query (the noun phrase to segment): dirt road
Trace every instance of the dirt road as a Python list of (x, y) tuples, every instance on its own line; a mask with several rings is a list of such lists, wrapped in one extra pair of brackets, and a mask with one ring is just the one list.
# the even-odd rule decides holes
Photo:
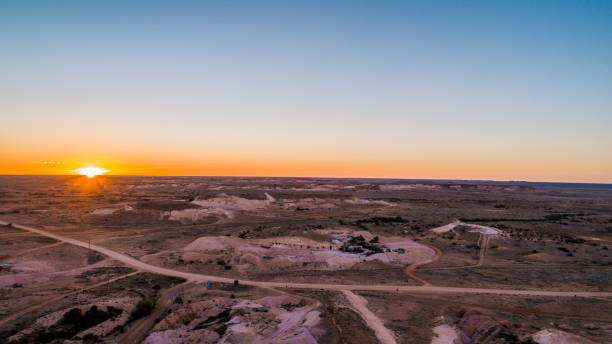
[(348, 290), (342, 290), (343, 293), (354, 309), (374, 332), (381, 344), (397, 344), (393, 332), (386, 328), (380, 318), (379, 318), (367, 308), (367, 300), (360, 296), (355, 294)]
[[(612, 292), (595, 292), (589, 291), (577, 292), (537, 290), (522, 290), (504, 289), (425, 286), (387, 285), (380, 284), (364, 285), (331, 284), (311, 283), (271, 282), (240, 280), (240, 284), (249, 285), (257, 287), (274, 288), (319, 289), (336, 291), (351, 290), (368, 290), (392, 292), (427, 293), (442, 294), (446, 293), (457, 294), (465, 293), (470, 294), (528, 295), (533, 296), (568, 297), (612, 297)], [(189, 281), (205, 282), (209, 281), (227, 283), (233, 283), (235, 279), (186, 272), (154, 266), (143, 262), (131, 257), (103, 247), (91, 244), (91, 249), (108, 256), (136, 269), (168, 276), (183, 278)], [(20, 225), (13, 224), (14, 227), (82, 247), (88, 248), (88, 243), (71, 238), (65, 237), (42, 230)], [(7, 225), (7, 222), (0, 221), (0, 225)]]
[(120, 337), (117, 342), (119, 344), (141, 343), (146, 337), (149, 332), (154, 326), (156, 324), (156, 320), (163, 317), (163, 315), (167, 313), (177, 296), (186, 284), (181, 284), (170, 289), (164, 292), (156, 302), (156, 306), (153, 312), (149, 315), (141, 319), (136, 321), (136, 323), (129, 327), (127, 332)]
[[(490, 237), (493, 235), (498, 235), (499, 231), (493, 228), (479, 225), (474, 225), (461, 222), (455, 222), (445, 226), (439, 227), (432, 230), (438, 230), (441, 228), (455, 228), (452, 226), (462, 225), (475, 227), (482, 230), (480, 233), (477, 244), (480, 249), (479, 254), (479, 259), (477, 263), (468, 265), (460, 266), (445, 267), (433, 268), (427, 268), (426, 271), (446, 270), (450, 270), (472, 268), (479, 267), (484, 264), (486, 255), (490, 241)], [(410, 275), (407, 267), (406, 272), (412, 277), (416, 277), (413, 272), (415, 270), (409, 271), (413, 273)], [(417, 277), (417, 280), (423, 280), (421, 279)]]
[(441, 250), (436, 247), (432, 245), (421, 243), (423, 245), (427, 246), (435, 251), (436, 253), (435, 257), (431, 260), (427, 262), (421, 263), (416, 263), (409, 266), (404, 269), (404, 273), (413, 279), (419, 282), (424, 286), (429, 286), (432, 284), (427, 281), (419, 277), (414, 273), (417, 268), (426, 265), (434, 263), (439, 260), (442, 256)]

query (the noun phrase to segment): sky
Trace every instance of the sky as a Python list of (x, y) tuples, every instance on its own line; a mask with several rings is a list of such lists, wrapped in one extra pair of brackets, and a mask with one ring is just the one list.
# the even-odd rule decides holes
[(0, 174), (67, 174), (82, 166), (98, 166), (118, 175), (288, 176), (519, 180), (536, 181), (612, 182), (612, 1), (262, 1), (0, 1)]

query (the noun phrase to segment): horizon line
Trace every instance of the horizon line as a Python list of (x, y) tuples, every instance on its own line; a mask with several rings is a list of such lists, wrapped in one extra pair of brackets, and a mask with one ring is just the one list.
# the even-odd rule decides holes
[[(601, 185), (612, 186), (612, 182), (598, 182), (560, 181), (540, 181), (518, 180), (473, 179), (433, 178), (418, 178), (384, 177), (331, 177), (309, 176), (259, 176), (237, 175), (148, 175), (126, 174), (101, 174), (94, 177), (164, 177), (187, 178), (269, 178), (292, 179), (335, 180), (369, 180), (392, 181), (405, 181), (444, 182), (484, 182), (507, 183), (522, 183), (545, 184), (573, 184), (596, 185)], [(11, 176), (19, 177), (20, 176), (40, 177), (53, 176), (75, 177), (80, 176), (87, 177), (79, 174), (0, 174), (0, 177)]]

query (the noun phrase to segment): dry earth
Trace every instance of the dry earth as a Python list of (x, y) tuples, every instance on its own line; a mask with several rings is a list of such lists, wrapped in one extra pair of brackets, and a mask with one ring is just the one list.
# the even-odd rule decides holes
[[(0, 176), (0, 220), (44, 230), (51, 237), (22, 230), (15, 226), (0, 226), (0, 337), (5, 342), (103, 342), (318, 343), (453, 343), (612, 343), (612, 320), (609, 315), (612, 276), (612, 187), (597, 185), (450, 183), (365, 180), (327, 180), (279, 178), (103, 177), (99, 178)], [(139, 300), (157, 300), (152, 314), (133, 320), (131, 314)], [(83, 315), (70, 321), (63, 318), (74, 307)], [(199, 283), (181, 283), (194, 275)]]

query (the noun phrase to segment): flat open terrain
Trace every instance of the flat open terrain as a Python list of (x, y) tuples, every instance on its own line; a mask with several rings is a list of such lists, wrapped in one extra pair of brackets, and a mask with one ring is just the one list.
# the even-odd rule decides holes
[[(612, 341), (612, 318), (609, 314), (612, 298), (612, 187), (604, 185), (515, 184), (373, 180), (327, 180), (286, 178), (94, 177), (0, 176), (0, 329), (0, 341), (30, 343), (76, 340), (81, 342), (158, 343), (174, 342), (281, 343), (522, 343), (604, 343)], [(156, 303), (147, 311), (146, 300)]]

